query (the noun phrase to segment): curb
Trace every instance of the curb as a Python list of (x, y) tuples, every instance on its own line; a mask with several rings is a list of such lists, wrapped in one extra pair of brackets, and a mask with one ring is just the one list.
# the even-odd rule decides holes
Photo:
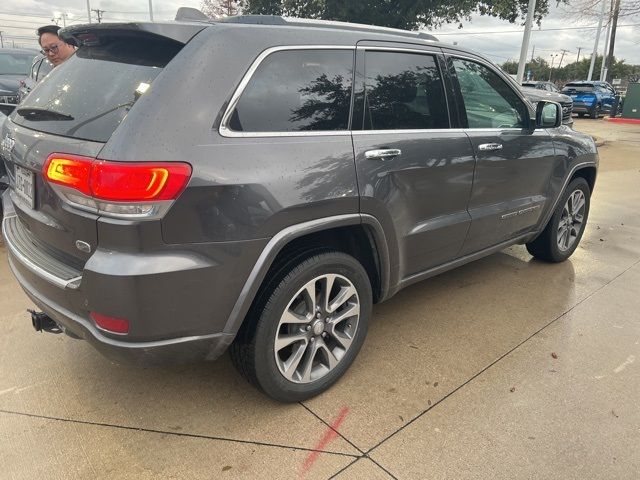
[(640, 125), (640, 119), (624, 118), (615, 118), (607, 117), (603, 120), (613, 123), (626, 124)]

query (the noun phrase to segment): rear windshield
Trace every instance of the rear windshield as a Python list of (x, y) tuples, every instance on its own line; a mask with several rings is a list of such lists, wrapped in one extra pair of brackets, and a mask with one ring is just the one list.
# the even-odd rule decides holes
[(592, 92), (596, 89), (594, 85), (586, 84), (566, 84), (562, 91), (565, 92)]
[(12, 115), (12, 121), (38, 131), (69, 137), (94, 141), (106, 142), (136, 102), (146, 91), (165, 66), (177, 53), (183, 45), (170, 40), (137, 38), (133, 39), (111, 40), (105, 45), (80, 48), (74, 55), (43, 78)]

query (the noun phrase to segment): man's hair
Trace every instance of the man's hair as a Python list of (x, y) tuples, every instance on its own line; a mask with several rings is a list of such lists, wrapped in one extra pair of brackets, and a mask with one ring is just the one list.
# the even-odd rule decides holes
[(37, 33), (39, 40), (39, 44), (43, 34), (49, 33), (53, 34), (57, 36), (59, 31), (61, 27), (57, 25), (47, 25), (41, 27), (37, 29)]

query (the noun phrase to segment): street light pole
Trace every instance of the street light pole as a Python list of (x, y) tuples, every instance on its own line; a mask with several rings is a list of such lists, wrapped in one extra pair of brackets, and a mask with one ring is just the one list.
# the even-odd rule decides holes
[(90, 0), (87, 0), (86, 3), (87, 3), (87, 7), (88, 23), (90, 24), (92, 23), (91, 19), (91, 15)]
[(521, 49), (518, 69), (517, 74), (517, 79), (518, 85), (522, 83), (524, 75), (531, 33), (536, 4), (536, 0), (529, 0), (529, 2), (525, 27)]
[(153, 9), (152, 0), (149, 0), (149, 11), (150, 21), (152, 22), (154, 21), (153, 16)]
[(552, 54), (551, 56), (552, 60), (551, 64), (549, 77), (548, 81), (550, 82), (552, 77), (552, 73), (555, 60), (555, 56), (556, 57), (560, 54)]
[(590, 69), (589, 69), (587, 81), (591, 81), (594, 69), (598, 51), (598, 47), (603, 21), (605, 14), (606, 0), (601, 0), (602, 4), (601, 13), (598, 25), (597, 30), (593, 53), (591, 60)]

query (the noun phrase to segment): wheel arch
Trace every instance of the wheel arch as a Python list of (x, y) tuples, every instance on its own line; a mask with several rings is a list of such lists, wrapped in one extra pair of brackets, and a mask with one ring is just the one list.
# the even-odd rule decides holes
[(237, 334), (255, 301), (259, 298), (259, 293), (267, 278), (277, 273), (282, 264), (301, 257), (313, 251), (334, 250), (352, 255), (362, 263), (371, 281), (374, 302), (381, 301), (389, 297), (390, 274), (389, 253), (385, 235), (381, 224), (371, 215), (349, 214), (319, 219), (288, 227), (272, 238), (262, 252), (248, 278), (237, 300), (224, 328), (224, 333)]

